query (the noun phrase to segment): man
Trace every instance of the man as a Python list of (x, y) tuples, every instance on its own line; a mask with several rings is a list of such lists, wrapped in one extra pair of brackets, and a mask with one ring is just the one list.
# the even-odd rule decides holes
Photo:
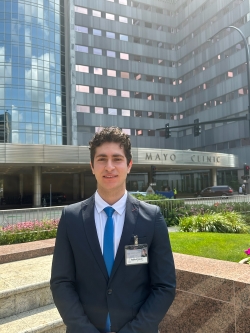
[[(91, 168), (97, 180), (97, 190), (95, 194), (85, 201), (68, 206), (63, 210), (58, 229), (52, 267), (51, 288), (55, 303), (67, 328), (67, 333), (102, 333), (106, 332), (133, 333), (157, 333), (159, 324), (172, 303), (175, 293), (175, 269), (166, 225), (158, 207), (141, 202), (129, 195), (126, 190), (126, 178), (132, 166), (131, 144), (128, 136), (119, 129), (111, 127), (103, 129), (100, 133), (96, 133), (90, 144)], [(140, 255), (142, 247), (148, 254), (147, 258)], [(113, 233), (111, 238), (109, 233), (111, 229)]]

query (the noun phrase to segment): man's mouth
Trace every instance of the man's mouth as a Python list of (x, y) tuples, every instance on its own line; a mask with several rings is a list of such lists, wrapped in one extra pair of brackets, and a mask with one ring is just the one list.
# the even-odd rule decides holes
[(114, 178), (118, 176), (115, 175), (105, 175), (104, 178)]

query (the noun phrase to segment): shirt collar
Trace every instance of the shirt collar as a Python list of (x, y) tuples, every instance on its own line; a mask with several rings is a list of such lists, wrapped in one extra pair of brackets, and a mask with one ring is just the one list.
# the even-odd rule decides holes
[[(121, 199), (119, 200), (114, 204), (112, 206), (119, 215), (122, 215), (125, 210), (126, 206), (127, 195), (127, 191), (125, 191), (125, 192)], [(98, 213), (100, 213), (105, 207), (110, 206), (107, 202), (104, 201), (99, 194), (97, 190), (95, 193), (95, 206), (97, 210)]]

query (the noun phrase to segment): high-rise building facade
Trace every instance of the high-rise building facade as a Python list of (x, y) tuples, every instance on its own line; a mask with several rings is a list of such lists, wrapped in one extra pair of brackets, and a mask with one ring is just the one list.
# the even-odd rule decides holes
[[(241, 29), (248, 40), (250, 34), (249, 19), (249, 1), (243, 1), (155, 1), (133, 1), (129, 0), (103, 1), (78, 0), (70, 6), (74, 13), (74, 25), (75, 29), (73, 57), (72, 72), (75, 67), (74, 83), (71, 87), (72, 99), (71, 109), (75, 112), (74, 118), (77, 125), (77, 136), (75, 144), (84, 145), (99, 127), (112, 124), (120, 127), (131, 136), (132, 143), (138, 147), (187, 149), (238, 153), (244, 161), (245, 150), (249, 143), (249, 136), (247, 122), (227, 122), (227, 118), (242, 116), (248, 114), (248, 94), (247, 69), (244, 41), (241, 35), (233, 29), (225, 29), (218, 34), (218, 31), (231, 25)], [(196, 118), (201, 122), (225, 119), (224, 123), (202, 125), (200, 137), (194, 138), (193, 123)], [(164, 130), (156, 130), (165, 127), (166, 122), (171, 126), (187, 125), (186, 128), (177, 128), (171, 131), (171, 138), (166, 141)]]
[[(204, 152), (233, 154), (239, 157), (240, 165), (239, 169), (219, 171), (217, 175), (219, 183), (225, 183), (229, 179), (239, 183), (244, 161), (250, 165), (249, 151), (250, 145), (248, 121), (231, 121), (233, 117), (245, 116), (248, 112), (248, 88), (246, 46), (243, 36), (234, 28), (239, 28), (247, 42), (250, 36), (249, 15), (249, 1), (211, 0), (151, 0), (107, 0), (31, 0), (0, 0), (0, 70), (1, 74), (0, 91), (0, 141), (7, 144), (5, 150), (10, 149), (8, 144), (50, 145), (56, 147), (51, 155), (60, 162), (59, 146), (70, 146), (74, 152), (77, 146), (86, 146), (94, 133), (104, 126), (119, 126), (131, 137), (132, 145), (143, 151), (152, 152), (156, 149), (188, 150)], [(199, 188), (210, 183), (212, 178), (206, 172), (207, 182), (195, 181), (187, 169), (191, 181), (180, 180), (185, 188)], [(201, 135), (194, 136), (194, 122), (197, 118), (201, 124)], [(166, 140), (164, 127), (170, 125), (171, 137)], [(41, 174), (51, 173), (40, 160)], [(167, 170), (162, 169), (162, 180), (166, 175)], [(23, 170), (16, 168), (16, 174), (22, 174)], [(137, 166), (137, 172), (143, 171)], [(220, 119), (220, 123), (213, 122)]]

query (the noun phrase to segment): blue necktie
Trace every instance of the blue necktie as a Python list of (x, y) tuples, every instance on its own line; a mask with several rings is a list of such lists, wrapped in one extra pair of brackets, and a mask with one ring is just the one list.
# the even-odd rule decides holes
[[(114, 231), (113, 220), (112, 216), (115, 210), (111, 207), (109, 206), (104, 208), (104, 210), (107, 216), (107, 219), (104, 232), (103, 253), (103, 254), (104, 259), (108, 273), (109, 277), (110, 276), (114, 261), (114, 244), (113, 237)], [(111, 325), (109, 313), (108, 314), (106, 322), (106, 332), (110, 332), (110, 329)]]

